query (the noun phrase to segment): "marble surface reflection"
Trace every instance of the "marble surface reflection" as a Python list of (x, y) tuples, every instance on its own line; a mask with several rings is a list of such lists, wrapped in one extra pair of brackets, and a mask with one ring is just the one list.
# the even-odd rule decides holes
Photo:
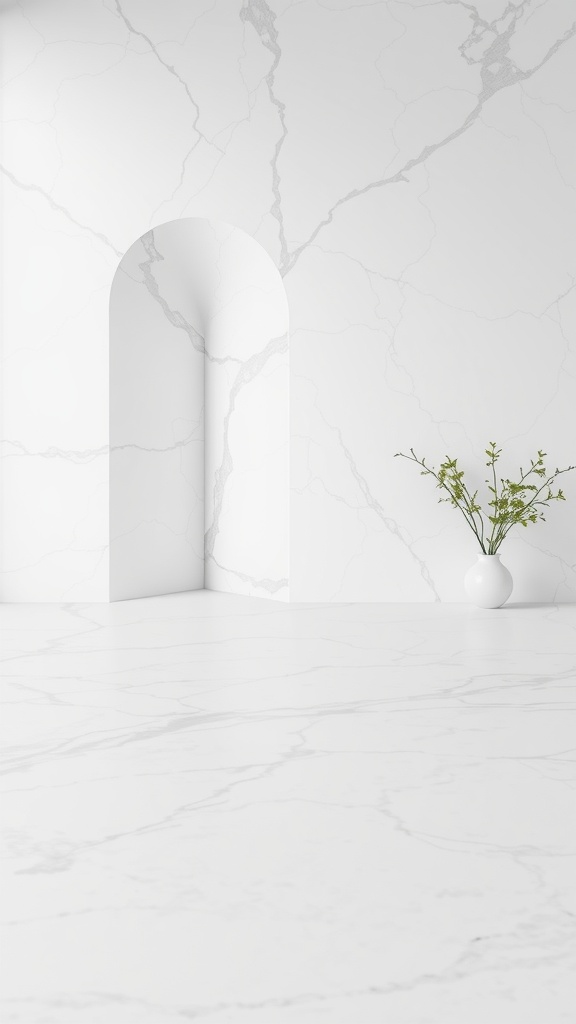
[(560, 1024), (573, 1020), (575, 955), (573, 741), (576, 611), (572, 606), (518, 607), (486, 612), (455, 605), (282, 605), (264, 600), (198, 592), (111, 605), (2, 606), (3, 831), (7, 840), (2, 898), (4, 1024), (166, 1024), (202, 1020), (232, 1024), (416, 1024)]

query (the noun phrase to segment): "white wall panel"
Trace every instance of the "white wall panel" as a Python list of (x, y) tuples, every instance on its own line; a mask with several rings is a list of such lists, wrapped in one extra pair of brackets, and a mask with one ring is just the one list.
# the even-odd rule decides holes
[[(491, 437), (506, 447), (508, 473), (541, 446), (555, 465), (574, 461), (575, 302), (574, 17), (572, 0), (530, 0), (512, 7), (503, 0), (482, 0), (477, 4), (310, 2), (231, 0), (155, 3), (150, 0), (23, 2), (1, 7), (2, 71), (3, 292), (1, 596), (6, 600), (106, 600), (108, 596), (108, 298), (117, 263), (136, 239), (165, 222), (190, 217), (229, 222), (263, 244), (283, 277), (290, 305), (291, 504), (291, 598), (299, 600), (460, 600), (464, 568), (476, 557), (472, 537), (411, 467), (391, 457), (411, 445), (433, 459), (456, 453), (481, 481), (483, 448)], [(551, 509), (548, 522), (509, 540), (505, 552), (520, 600), (575, 600), (576, 483), (567, 480), (568, 503)], [(220, 586), (243, 580), (248, 592), (272, 592), (253, 583), (287, 578), (279, 562), (250, 571), (233, 557), (221, 532), (209, 572), (220, 573)], [(229, 448), (245, 482), (252, 468), (246, 398), (261, 376), (234, 405), (238, 435)], [(243, 509), (245, 485), (231, 479), (218, 524), (226, 525), (231, 494)], [(268, 446), (252, 449), (259, 465), (275, 473), (273, 428)], [(270, 382), (284, 355), (279, 350), (266, 364)], [(251, 521), (250, 558), (258, 551), (255, 521)], [(234, 374), (221, 370), (230, 403)]]

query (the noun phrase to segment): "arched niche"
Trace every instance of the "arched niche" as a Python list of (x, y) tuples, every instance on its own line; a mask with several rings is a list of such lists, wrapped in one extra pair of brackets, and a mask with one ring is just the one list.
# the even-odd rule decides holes
[(122, 259), (113, 280), (110, 304), (110, 600), (118, 600), (203, 588), (282, 599), (288, 599), (289, 547), (289, 408), (288, 309), (284, 286), (274, 262), (259, 244), (239, 228), (211, 220), (188, 218), (166, 223), (139, 237)]

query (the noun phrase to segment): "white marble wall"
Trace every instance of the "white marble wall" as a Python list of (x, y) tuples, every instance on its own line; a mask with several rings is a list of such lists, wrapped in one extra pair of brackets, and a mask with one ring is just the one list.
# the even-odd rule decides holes
[[(459, 600), (463, 568), (474, 558), (474, 543), (411, 467), (391, 457), (410, 444), (436, 458), (453, 451), (480, 472), (484, 442), (495, 437), (510, 453), (509, 469), (542, 446), (559, 465), (574, 460), (575, 285), (574, 9), (572, 0), (478, 0), (477, 4), (349, 0), (171, 0), (160, 5), (149, 0), (23, 0), (0, 6), (3, 87), (2, 166), (4, 228), (2, 410), (2, 597), (6, 600), (105, 600), (108, 595), (108, 296), (121, 255), (150, 228), (180, 217), (207, 217), (235, 224), (264, 245), (284, 277), (291, 315), (291, 598), (316, 600)], [(552, 510), (548, 522), (510, 541), (505, 557), (517, 578), (515, 599), (575, 599), (576, 482), (568, 481), (569, 502)]]
[(201, 252), (214, 268), (203, 328), (206, 348), (205, 369), (206, 440), (205, 455), (205, 581), (207, 589), (285, 600), (289, 598), (290, 546), (290, 448), (288, 324), (287, 296), (279, 272), (264, 248), (243, 232), (224, 224), (210, 224), (210, 237)]

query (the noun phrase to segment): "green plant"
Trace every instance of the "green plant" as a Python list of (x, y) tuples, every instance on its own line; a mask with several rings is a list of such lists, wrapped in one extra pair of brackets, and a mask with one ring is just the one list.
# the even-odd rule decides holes
[(547, 508), (552, 501), (564, 501), (565, 497), (561, 489), (554, 491), (551, 486), (558, 476), (576, 469), (573, 465), (550, 473), (545, 466), (546, 452), (538, 451), (536, 459), (532, 459), (529, 470), (520, 469), (519, 481), (514, 482), (507, 478), (497, 479), (496, 465), (503, 451), (491, 441), (484, 453), (489, 457), (486, 465), (490, 471), (487, 481), (490, 498), (487, 504), (490, 512), (484, 511), (478, 500), (478, 490), (471, 493), (465, 482), (464, 473), (458, 466), (458, 460), (447, 456), (438, 469), (427, 465), (424, 458), (418, 458), (411, 447), (410, 454), (399, 452), (394, 456), (408, 459), (421, 467), (421, 475), (432, 475), (437, 482), (437, 487), (448, 495), (439, 498), (439, 502), (448, 502), (462, 513), (468, 525), (475, 535), (484, 554), (492, 555), (497, 552), (512, 527), (516, 525), (527, 526), (545, 518), (542, 509)]

